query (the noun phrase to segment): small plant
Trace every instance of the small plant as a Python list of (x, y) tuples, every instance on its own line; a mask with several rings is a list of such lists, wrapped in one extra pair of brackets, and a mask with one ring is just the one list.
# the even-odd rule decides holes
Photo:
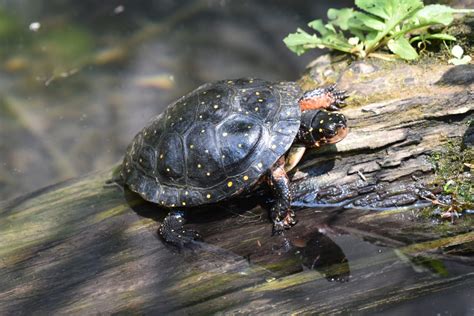
[(425, 42), (432, 39), (455, 41), (455, 37), (445, 33), (429, 33), (428, 28), (434, 25), (441, 25), (448, 26), (453, 22), (453, 13), (465, 13), (474, 12), (474, 10), (458, 10), (445, 5), (436, 4), (424, 6), (422, 0), (356, 0), (355, 4), (361, 11), (350, 8), (338, 9), (329, 9), (327, 13), (329, 20), (326, 24), (320, 19), (311, 22), (307, 25), (320, 34), (310, 34), (299, 28), (296, 33), (289, 34), (284, 41), (288, 48), (297, 54), (300, 55), (313, 48), (327, 48), (352, 54), (358, 57), (363, 57), (373, 54), (378, 49), (386, 46), (395, 55), (406, 60), (414, 60), (420, 56), (411, 44), (418, 41)]
[(473, 210), (474, 204), (474, 184), (472, 180), (472, 173), (474, 157), (474, 148), (468, 146), (464, 147), (461, 140), (450, 140), (445, 147), (438, 151), (434, 151), (431, 155), (430, 159), (435, 172), (435, 177), (431, 185), (438, 187), (444, 197), (433, 200), (434, 204), (441, 210), (448, 213), (453, 212), (461, 212), (467, 210)]

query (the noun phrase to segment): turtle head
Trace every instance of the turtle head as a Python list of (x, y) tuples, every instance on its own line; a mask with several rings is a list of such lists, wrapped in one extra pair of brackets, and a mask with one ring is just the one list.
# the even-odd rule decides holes
[(314, 110), (310, 111), (304, 111), (302, 112), (300, 129), (298, 135), (298, 140), (309, 147), (319, 147), (325, 144), (333, 144), (338, 142), (344, 138), (348, 132), (347, 121), (343, 114), (319, 110)]

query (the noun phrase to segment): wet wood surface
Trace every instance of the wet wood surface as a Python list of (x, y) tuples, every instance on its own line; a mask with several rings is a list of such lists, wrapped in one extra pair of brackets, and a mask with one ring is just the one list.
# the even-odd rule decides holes
[[(126, 191), (103, 185), (111, 178), (112, 170), (103, 171), (67, 181), (0, 204), (0, 314), (21, 314), (170, 313), (175, 314), (244, 313), (280, 314), (297, 313), (337, 314), (341, 313), (412, 312), (424, 305), (466, 314), (474, 308), (469, 294), (474, 284), (473, 254), (474, 238), (471, 222), (464, 217), (453, 223), (439, 222), (422, 215), (419, 209), (409, 206), (426, 203), (416, 191), (417, 185), (427, 183), (434, 177), (428, 155), (452, 139), (467, 137), (472, 133), (474, 65), (449, 66), (436, 63), (412, 64), (371, 60), (363, 62), (334, 61), (322, 56), (313, 64), (301, 81), (304, 87), (334, 82), (351, 94), (347, 107), (342, 111), (348, 118), (351, 131), (345, 140), (333, 147), (311, 152), (291, 176), (299, 223), (282, 236), (272, 236), (266, 209), (268, 202), (264, 191), (257, 197), (235, 200), (194, 210), (189, 215), (190, 226), (200, 231), (205, 239), (191, 249), (178, 253), (164, 245), (157, 236), (157, 229), (166, 212)], [(342, 187), (347, 196), (343, 199), (332, 191)]]

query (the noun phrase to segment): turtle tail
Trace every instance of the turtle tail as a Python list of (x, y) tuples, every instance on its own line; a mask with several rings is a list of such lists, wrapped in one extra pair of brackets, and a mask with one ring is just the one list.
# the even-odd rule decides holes
[(123, 179), (122, 172), (122, 164), (116, 166), (112, 169), (111, 176), (112, 177), (107, 180), (106, 180), (103, 186), (105, 188), (117, 187), (121, 189), (123, 191), (125, 183), (125, 180)]

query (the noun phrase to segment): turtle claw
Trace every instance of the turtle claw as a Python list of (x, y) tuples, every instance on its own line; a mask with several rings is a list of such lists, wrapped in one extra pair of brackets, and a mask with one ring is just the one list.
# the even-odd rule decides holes
[(333, 85), (330, 85), (325, 88), (325, 92), (333, 92), (336, 88), (336, 84), (331, 84)]
[(337, 111), (341, 109), (340, 105), (344, 104), (345, 102), (345, 98), (346, 100), (349, 96), (345, 90), (335, 90), (335, 86), (333, 85), (326, 89), (326, 92), (330, 94), (333, 100), (333, 101), (327, 108), (328, 110)]
[(284, 230), (288, 230), (289, 229), (297, 223), (294, 212), (288, 210), (283, 220), (277, 220), (279, 219), (274, 220), (273, 224), (272, 235), (281, 235)]
[(341, 106), (340, 108), (337, 104), (333, 103), (334, 104), (330, 104), (326, 109), (332, 111), (337, 111), (341, 110)]

